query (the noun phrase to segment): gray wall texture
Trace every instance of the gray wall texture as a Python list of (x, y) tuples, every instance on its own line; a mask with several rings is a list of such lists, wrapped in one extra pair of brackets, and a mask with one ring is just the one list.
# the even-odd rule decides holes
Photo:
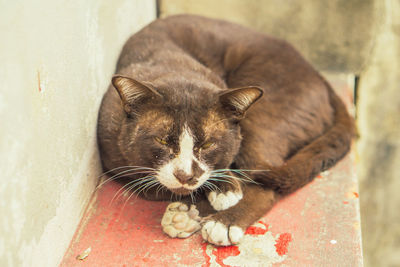
[(377, 1), (379, 15), (377, 36), (374, 41), (374, 48), (368, 59), (368, 64), (361, 75), (358, 108), (358, 126), (360, 134), (360, 139), (358, 143), (358, 149), (360, 161), (358, 165), (360, 183), (361, 211), (364, 253), (367, 266), (400, 266), (400, 147), (400, 4), (400, 0)]
[(217, 1), (211, 0), (160, 0), (161, 16), (167, 16), (172, 14), (185, 13), (204, 15), (210, 17), (219, 18), (245, 25), (270, 35), (288, 40), (309, 60), (320, 70), (324, 70), (355, 73), (359, 73), (364, 66), (371, 51), (373, 37), (376, 31), (375, 16), (375, 0), (338, 0), (324, 1), (304, 0), (300, 1), (284, 0), (221, 0)]
[(70, 242), (84, 209), (94, 190), (100, 170), (96, 142), (96, 126), (98, 109), (103, 93), (108, 86), (121, 47), (130, 35), (156, 17), (155, 1), (127, 0), (95, 0), (79, 1), (57, 0), (25, 1), (0, 1), (0, 148), (0, 267), (34, 266), (57, 266)]

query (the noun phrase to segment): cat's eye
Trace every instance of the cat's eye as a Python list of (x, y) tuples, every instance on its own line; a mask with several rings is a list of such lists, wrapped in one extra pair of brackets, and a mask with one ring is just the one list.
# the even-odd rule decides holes
[(166, 140), (164, 139), (158, 138), (160, 137), (155, 137), (154, 139), (159, 143), (163, 145), (167, 145), (168, 144)]
[(212, 142), (208, 142), (204, 143), (201, 147), (201, 149), (207, 149), (214, 145), (214, 143)]

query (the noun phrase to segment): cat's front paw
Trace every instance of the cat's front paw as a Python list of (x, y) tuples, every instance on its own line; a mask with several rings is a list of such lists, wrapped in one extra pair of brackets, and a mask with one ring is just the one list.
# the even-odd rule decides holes
[(219, 192), (213, 191), (209, 192), (208, 196), (207, 197), (211, 205), (216, 211), (225, 210), (233, 206), (234, 206), (242, 199), (243, 195), (242, 191), (239, 187), (239, 189), (235, 191)]
[(201, 231), (203, 239), (208, 242), (219, 246), (226, 246), (233, 245), (239, 243), (244, 235), (243, 229), (238, 226), (233, 225), (231, 226), (227, 226), (221, 222), (213, 220), (208, 220), (203, 226)]
[(200, 222), (201, 218), (199, 216), (199, 212), (194, 205), (191, 205), (190, 208), (185, 204), (180, 202), (174, 202), (169, 204), (163, 216), (161, 223), (164, 232), (171, 237), (186, 238), (201, 229)]

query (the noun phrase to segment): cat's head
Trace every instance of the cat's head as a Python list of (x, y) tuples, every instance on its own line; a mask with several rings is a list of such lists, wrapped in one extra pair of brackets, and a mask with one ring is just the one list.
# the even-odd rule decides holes
[[(201, 88), (191, 83), (186, 90), (176, 90), (177, 86), (185, 86), (181, 84), (172, 86), (154, 85), (120, 76), (113, 76), (112, 83), (119, 93), (126, 116), (122, 124), (118, 145), (127, 165), (145, 166), (156, 170), (155, 176), (158, 181), (172, 192), (185, 195), (201, 187), (209, 178), (213, 170), (229, 168), (238, 152), (241, 141), (239, 122), (244, 116), (249, 107), (262, 96), (262, 90), (256, 87), (250, 87), (226, 90), (218, 90), (207, 88)], [(213, 87), (206, 84), (202, 86)]]

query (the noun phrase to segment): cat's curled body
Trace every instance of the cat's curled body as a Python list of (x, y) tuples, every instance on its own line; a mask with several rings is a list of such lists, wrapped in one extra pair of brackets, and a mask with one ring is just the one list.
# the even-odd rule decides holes
[(104, 169), (120, 176), (129, 176), (134, 188), (150, 199), (171, 199), (171, 194), (183, 196), (181, 200), (170, 204), (167, 209), (162, 221), (164, 232), (173, 237), (186, 237), (200, 229), (204, 239), (213, 244), (224, 245), (238, 243), (247, 227), (266, 213), (279, 198), (296, 190), (310, 181), (318, 173), (332, 166), (348, 152), (354, 131), (353, 122), (344, 105), (321, 76), (287, 43), (264, 35), (235, 24), (196, 16), (180, 15), (157, 20), (130, 38), (125, 45), (118, 61), (116, 75), (104, 97), (99, 115), (98, 140)]

